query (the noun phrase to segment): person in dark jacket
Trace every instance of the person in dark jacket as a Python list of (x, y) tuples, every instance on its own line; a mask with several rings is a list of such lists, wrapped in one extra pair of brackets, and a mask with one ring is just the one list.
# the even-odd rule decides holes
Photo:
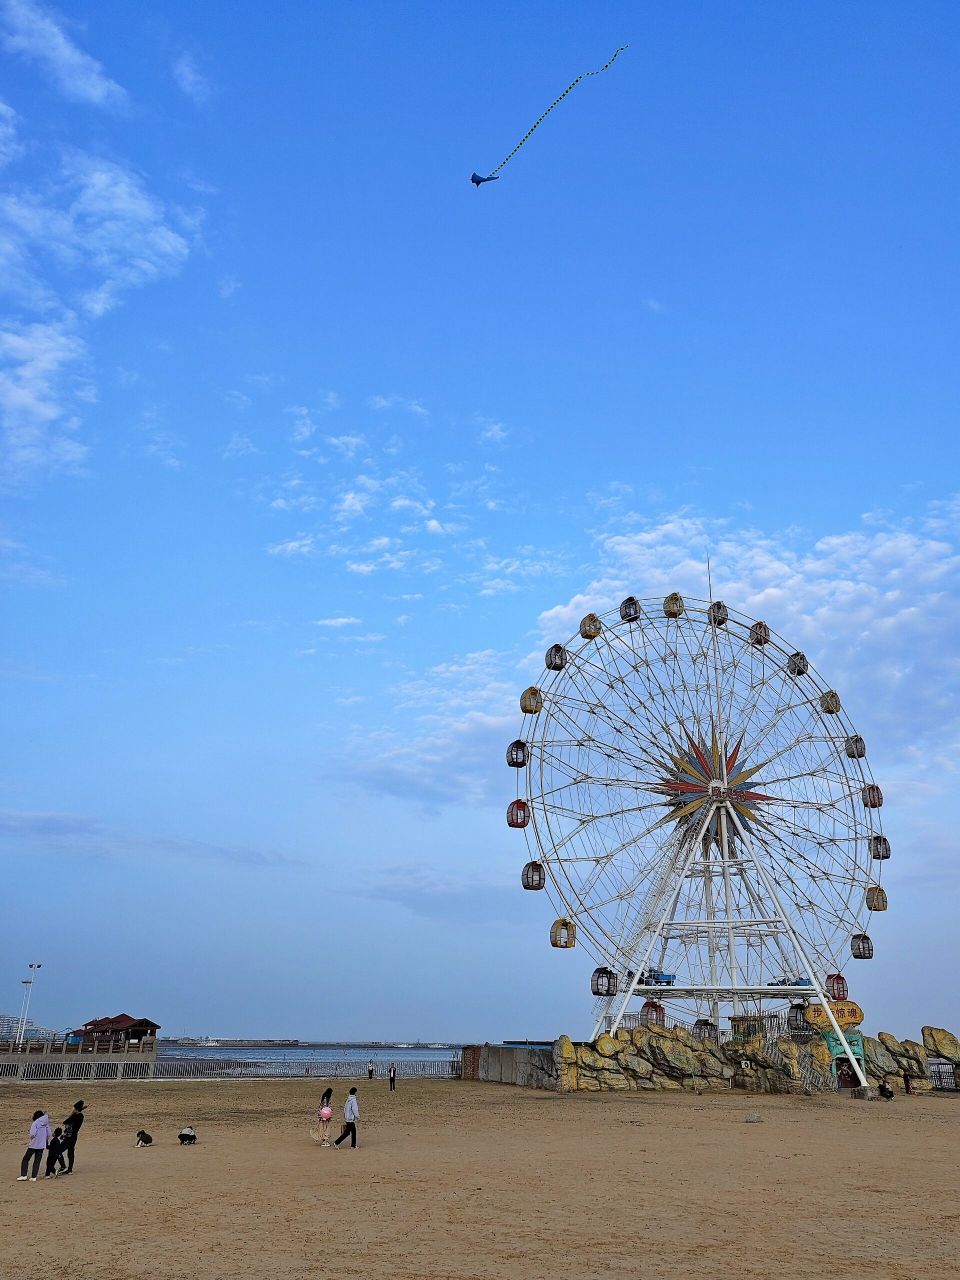
[(152, 1136), (144, 1130), (139, 1130), (136, 1135), (136, 1146), (139, 1148), (151, 1146), (153, 1142)]
[(64, 1137), (64, 1151), (67, 1157), (67, 1167), (64, 1174), (72, 1173), (74, 1166), (76, 1141), (85, 1118), (84, 1112), (85, 1104), (82, 1099), (75, 1103), (70, 1115), (63, 1121)]
[(66, 1163), (63, 1152), (65, 1146), (62, 1127), (58, 1126), (54, 1129), (47, 1150), (47, 1158), (44, 1177), (55, 1176), (66, 1169)]

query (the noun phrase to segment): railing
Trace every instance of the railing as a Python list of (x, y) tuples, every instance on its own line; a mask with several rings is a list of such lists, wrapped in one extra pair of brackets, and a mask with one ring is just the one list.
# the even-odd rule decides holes
[(12, 1055), (31, 1057), (68, 1056), (110, 1056), (135, 1057), (152, 1056), (157, 1052), (156, 1038), (148, 1037), (140, 1041), (128, 1041), (118, 1038), (107, 1037), (80, 1041), (64, 1039), (47, 1040), (27, 1039), (20, 1042), (0, 1040), (0, 1058)]
[(951, 1063), (942, 1059), (933, 1058), (928, 1060), (928, 1077), (936, 1091), (955, 1091), (960, 1089), (960, 1067), (956, 1067)]
[[(325, 1061), (316, 1059), (254, 1060), (196, 1058), (119, 1058), (112, 1055), (98, 1060), (85, 1059), (57, 1060), (42, 1056), (17, 1058), (0, 1063), (0, 1079), (44, 1082), (154, 1080), (214, 1080), (299, 1078), (328, 1079), (365, 1079), (368, 1074), (367, 1060), (355, 1059)], [(462, 1069), (461, 1060), (459, 1054), (451, 1060), (398, 1060), (395, 1065), (398, 1079), (460, 1079)], [(374, 1068), (374, 1077), (385, 1078), (388, 1074), (388, 1063), (378, 1062)]]
[[(238, 1079), (265, 1078), (366, 1079), (368, 1074), (367, 1060), (356, 1059), (326, 1060), (311, 1059), (259, 1060), (222, 1060), (202, 1058), (171, 1059), (162, 1057), (156, 1061), (152, 1075), (153, 1079)], [(459, 1056), (451, 1060), (398, 1060), (395, 1065), (397, 1077), (407, 1079), (442, 1079), (461, 1078), (461, 1062)], [(387, 1078), (388, 1064), (377, 1062), (374, 1067), (375, 1078)]]

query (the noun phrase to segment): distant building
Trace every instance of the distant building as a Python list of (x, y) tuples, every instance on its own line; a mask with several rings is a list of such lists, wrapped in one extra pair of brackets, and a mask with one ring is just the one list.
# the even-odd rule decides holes
[(135, 1018), (127, 1014), (92, 1019), (69, 1034), (87, 1043), (107, 1040), (137, 1044), (147, 1039), (155, 1037), (160, 1025), (147, 1018)]

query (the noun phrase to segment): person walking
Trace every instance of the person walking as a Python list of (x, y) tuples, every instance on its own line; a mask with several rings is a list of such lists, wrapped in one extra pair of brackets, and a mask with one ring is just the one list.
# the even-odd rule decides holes
[(85, 1118), (84, 1112), (85, 1104), (83, 1100), (76, 1101), (70, 1115), (63, 1121), (64, 1135), (64, 1143), (63, 1150), (67, 1157), (67, 1167), (62, 1176), (72, 1173), (74, 1168), (75, 1150), (77, 1139)]
[(17, 1180), (22, 1181), (28, 1180), (28, 1168), (32, 1158), (33, 1164), (30, 1180), (37, 1181), (39, 1168), (43, 1154), (49, 1144), (51, 1133), (48, 1115), (43, 1110), (36, 1110), (33, 1115), (29, 1135), (27, 1147), (21, 1162), (21, 1172)]
[(357, 1148), (357, 1126), (360, 1116), (359, 1104), (356, 1087), (351, 1087), (344, 1108), (344, 1125), (340, 1136), (335, 1141), (333, 1145), (335, 1149), (339, 1149), (341, 1144), (349, 1136), (352, 1148)]
[(389, 1067), (389, 1089), (391, 1092), (396, 1091), (396, 1065), (392, 1062)]
[(375, 1065), (373, 1060), (369, 1060), (367, 1067), (368, 1080), (373, 1080), (374, 1076), (375, 1069)]

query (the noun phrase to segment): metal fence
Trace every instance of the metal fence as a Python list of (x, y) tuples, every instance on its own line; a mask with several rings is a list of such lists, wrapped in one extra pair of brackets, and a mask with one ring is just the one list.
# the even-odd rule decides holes
[(960, 1089), (960, 1067), (956, 1067), (951, 1063), (942, 1059), (934, 1058), (928, 1060), (928, 1076), (937, 1091), (955, 1091)]
[[(0, 1078), (27, 1082), (114, 1081), (160, 1079), (183, 1079), (324, 1078), (363, 1079), (368, 1075), (368, 1060), (359, 1058), (331, 1060), (311, 1058), (270, 1060), (194, 1058), (137, 1058), (97, 1060), (38, 1058), (22, 1057), (0, 1063)], [(451, 1060), (397, 1060), (395, 1064), (398, 1078), (413, 1079), (459, 1079), (461, 1075), (461, 1059), (459, 1053)], [(389, 1062), (377, 1061), (374, 1065), (374, 1077), (385, 1078), (388, 1074)]]

